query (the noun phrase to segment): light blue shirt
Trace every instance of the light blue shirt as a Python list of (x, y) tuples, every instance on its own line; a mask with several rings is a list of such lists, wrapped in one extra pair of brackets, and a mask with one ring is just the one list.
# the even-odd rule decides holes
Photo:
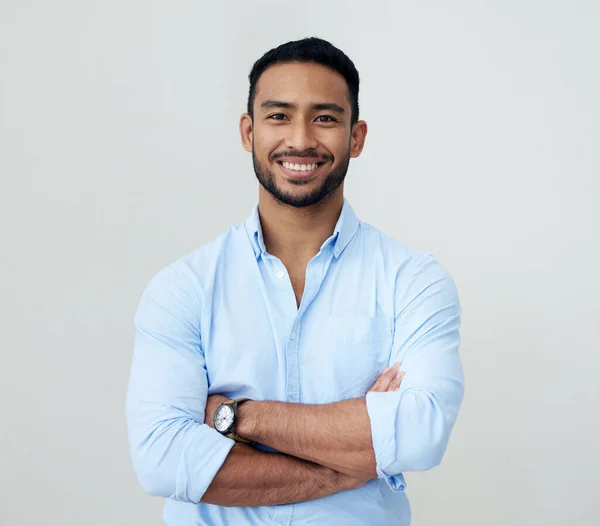
[[(426, 470), (440, 464), (463, 397), (464, 385), (459, 353), (460, 304), (453, 280), (431, 254), (409, 248), (357, 219), (347, 200), (334, 231), (307, 266), (304, 292), (299, 308), (284, 264), (265, 250), (257, 207), (244, 224), (231, 228), (218, 239), (190, 253), (162, 269), (145, 288), (135, 317), (136, 337), (126, 406), (131, 454), (140, 483), (147, 493), (167, 498), (163, 517), (169, 526), (216, 525), (408, 525), (411, 511), (406, 497), (404, 472)], [(360, 488), (301, 503), (268, 507), (220, 507), (199, 502), (235, 443), (203, 423), (206, 398), (211, 394), (295, 403), (318, 404), (363, 397), (383, 368), (400, 360), (406, 374), (399, 391), (366, 394), (378, 477)]]

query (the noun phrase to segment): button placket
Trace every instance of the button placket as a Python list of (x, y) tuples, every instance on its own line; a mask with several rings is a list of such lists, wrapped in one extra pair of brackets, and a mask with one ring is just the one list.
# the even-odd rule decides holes
[[(286, 401), (294, 403), (299, 403), (299, 392), (300, 388), (299, 381), (299, 366), (298, 343), (296, 336), (292, 337), (295, 331), (291, 332), (286, 351), (287, 357), (287, 364)], [(299, 322), (296, 319), (295, 325)]]
[(301, 304), (289, 335), (286, 351), (287, 364), (286, 379), (286, 401), (294, 403), (300, 403), (300, 379), (299, 375), (300, 363), (300, 359), (299, 350), (300, 344), (298, 336), (300, 331), (300, 326), (304, 313), (313, 300), (320, 288), (324, 265), (323, 256), (322, 253), (309, 262), (306, 273), (305, 288), (303, 295)]

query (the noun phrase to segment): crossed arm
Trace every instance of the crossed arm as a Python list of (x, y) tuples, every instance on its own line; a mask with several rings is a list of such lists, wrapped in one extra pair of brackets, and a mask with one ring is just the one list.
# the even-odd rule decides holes
[(287, 504), (311, 500), (329, 495), (333, 493), (359, 486), (359, 481), (322, 466), (286, 455), (264, 453), (246, 444), (235, 444), (201, 499), (202, 502), (224, 506), (257, 506)]
[[(312, 405), (271, 402), (248, 401), (239, 406), (237, 431), (240, 436), (281, 451), (282, 455), (264, 453), (250, 446), (238, 443), (234, 446), (202, 498), (203, 502), (225, 506), (247, 506), (270, 505), (300, 502), (323, 497), (337, 492), (362, 486), (365, 482), (377, 476), (368, 415), (364, 398), (323, 405)], [(403, 376), (397, 364), (382, 373), (369, 392), (385, 392), (398, 390)], [(218, 395), (208, 397), (205, 414), (205, 423), (212, 426), (215, 409), (228, 398)]]
[(208, 397), (208, 378), (199, 329), (202, 309), (192, 285), (184, 280), (172, 267), (168, 267), (148, 285), (136, 314), (136, 337), (126, 406), (131, 454), (140, 483), (147, 493), (190, 503), (206, 502), (228, 506), (255, 506), (305, 501), (359, 486), (376, 476), (385, 480), (392, 490), (402, 490), (402, 472), (428, 470), (440, 463), (462, 400), (464, 386), (461, 364), (458, 356), (460, 308), (453, 282), (433, 259), (427, 257), (419, 261), (413, 277), (398, 287), (393, 343), (390, 355), (392, 360), (402, 359), (407, 374), (400, 389), (394, 384), (395, 370), (386, 371), (365, 397), (324, 405), (309, 405), (274, 402), (246, 402), (240, 406), (238, 434), (283, 453), (272, 454), (236, 444), (211, 428), (214, 411), (221, 401), (218, 396)]

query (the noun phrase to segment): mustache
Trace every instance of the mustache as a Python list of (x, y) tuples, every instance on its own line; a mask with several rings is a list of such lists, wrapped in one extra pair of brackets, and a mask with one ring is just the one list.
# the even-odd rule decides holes
[(333, 156), (324, 153), (322, 154), (313, 149), (309, 149), (302, 152), (295, 150), (291, 150), (284, 152), (279, 152), (272, 155), (272, 160), (276, 160), (283, 157), (308, 157), (319, 158), (325, 161), (333, 161)]

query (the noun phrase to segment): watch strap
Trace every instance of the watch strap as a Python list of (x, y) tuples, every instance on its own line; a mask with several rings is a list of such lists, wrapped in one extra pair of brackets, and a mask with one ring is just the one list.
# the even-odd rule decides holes
[(248, 444), (253, 444), (253, 442), (249, 440), (243, 438), (233, 432), (228, 433), (222, 436), (235, 440), (236, 442)]
[[(254, 443), (250, 440), (245, 439), (236, 434), (235, 430), (223, 435), (234, 440), (237, 442), (248, 444), (252, 444)], [(233, 407), (236, 420), (237, 425), (237, 409), (238, 405), (246, 401), (252, 400), (248, 398), (238, 398), (224, 403), (225, 404), (234, 406)]]

